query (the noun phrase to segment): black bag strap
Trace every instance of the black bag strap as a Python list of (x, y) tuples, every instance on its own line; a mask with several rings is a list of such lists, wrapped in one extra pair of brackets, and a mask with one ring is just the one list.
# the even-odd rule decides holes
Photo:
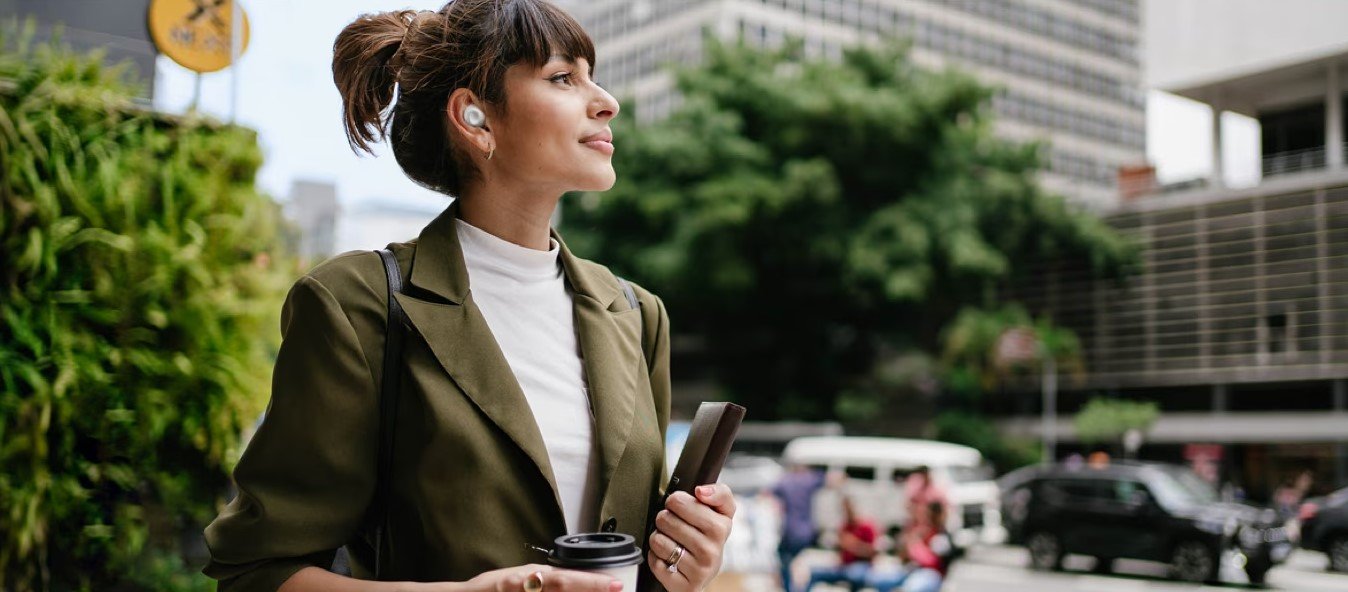
[(387, 565), (385, 554), (388, 537), (387, 533), (394, 440), (394, 433), (399, 395), (403, 352), (407, 328), (407, 316), (395, 296), (402, 292), (402, 278), (395, 256), (390, 249), (379, 249), (378, 253), (383, 263), (388, 285), (388, 307), (380, 402), (379, 456), (374, 505), (376, 523), (375, 528), (374, 553), (375, 557), (374, 574), (376, 580), (380, 580)]
[[(636, 291), (632, 289), (632, 285), (618, 275), (612, 276), (617, 280), (617, 285), (623, 286), (623, 294), (627, 294), (627, 303), (634, 309), (639, 309), (642, 305), (642, 301), (636, 298)], [(650, 368), (656, 361), (651, 359), (651, 354), (646, 352), (646, 321), (642, 320), (642, 356), (646, 361), (646, 367)]]

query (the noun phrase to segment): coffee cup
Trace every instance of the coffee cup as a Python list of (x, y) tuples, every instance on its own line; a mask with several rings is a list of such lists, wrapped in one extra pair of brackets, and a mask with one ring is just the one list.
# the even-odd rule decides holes
[(624, 592), (636, 592), (639, 567), (643, 560), (641, 548), (636, 545), (634, 537), (619, 533), (582, 533), (557, 537), (548, 560), (550, 565), (560, 568), (607, 574), (622, 582)]

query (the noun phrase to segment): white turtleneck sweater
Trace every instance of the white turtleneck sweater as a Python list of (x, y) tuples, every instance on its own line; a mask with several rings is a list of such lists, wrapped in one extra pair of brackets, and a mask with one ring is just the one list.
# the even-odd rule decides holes
[(546, 445), (569, 534), (595, 528), (598, 462), (593, 431), (593, 420), (574, 320), (572, 297), (565, 283), (558, 242), (551, 240), (548, 252), (529, 249), (496, 237), (461, 220), (456, 220), (458, 236), (468, 273), (472, 298), (479, 308), (524, 393)]

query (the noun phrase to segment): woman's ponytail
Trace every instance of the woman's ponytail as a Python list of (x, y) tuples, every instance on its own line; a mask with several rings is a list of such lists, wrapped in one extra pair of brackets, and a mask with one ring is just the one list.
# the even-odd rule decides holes
[(345, 27), (335, 40), (332, 67), (334, 81), (342, 97), (345, 131), (352, 149), (372, 153), (374, 144), (384, 139), (387, 134), (387, 123), (385, 113), (393, 100), (397, 78), (392, 62), (417, 14), (417, 11), (405, 10), (364, 15)]

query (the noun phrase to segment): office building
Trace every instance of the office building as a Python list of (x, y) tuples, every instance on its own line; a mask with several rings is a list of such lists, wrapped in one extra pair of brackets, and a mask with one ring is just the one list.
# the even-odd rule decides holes
[(700, 60), (704, 33), (726, 40), (742, 39), (755, 46), (771, 46), (792, 35), (802, 40), (808, 55), (838, 57), (845, 46), (899, 37), (911, 40), (913, 61), (932, 68), (956, 66), (1001, 89), (993, 100), (998, 135), (1018, 141), (1047, 140), (1044, 186), (1096, 211), (1110, 208), (1117, 202), (1117, 169), (1145, 161), (1145, 125), (1141, 67), (1139, 4), (1134, 0), (668, 0), (595, 0), (563, 3), (594, 37), (599, 55), (596, 76), (617, 95), (634, 100), (641, 119), (661, 119), (679, 104), (669, 64), (693, 64)]
[[(1144, 456), (1174, 460), (1217, 455), (1230, 476), (1259, 500), (1298, 471), (1312, 470), (1319, 491), (1348, 484), (1348, 167), (1345, 163), (1345, 99), (1348, 95), (1348, 52), (1341, 29), (1329, 23), (1348, 21), (1348, 5), (1308, 1), (1275, 3), (1224, 1), (1157, 4), (1157, 24), (1165, 32), (1152, 48), (1176, 57), (1157, 72), (1161, 89), (1208, 104), (1216, 114), (1233, 110), (1260, 122), (1262, 180), (1254, 187), (1229, 188), (1222, 185), (1222, 152), (1215, 149), (1211, 179), (1187, 191), (1161, 193), (1126, 201), (1107, 218), (1113, 227), (1136, 238), (1143, 247), (1141, 272), (1121, 285), (1092, 277), (1085, 269), (1049, 264), (1030, 282), (1009, 291), (1008, 296), (1072, 329), (1081, 338), (1088, 372), (1083, 382), (1066, 385), (1056, 432), (1070, 442), (1074, 437), (1069, 415), (1090, 397), (1099, 394), (1158, 402), (1162, 413), (1144, 448)], [(1036, 386), (1028, 385), (1002, 404), (1004, 412), (1022, 416), (1002, 423), (1011, 433), (1039, 436)], [(1221, 146), (1221, 118), (1216, 116), (1209, 140)], [(1250, 40), (1240, 33), (1254, 30), (1267, 39)], [(1198, 29), (1182, 28), (1189, 21), (1204, 23)]]
[(337, 199), (336, 186), (331, 183), (314, 181), (298, 180), (293, 182), (289, 201), (285, 206), (285, 216), (294, 223), (299, 233), (298, 255), (310, 262), (316, 262), (337, 253), (336, 248), (338, 220), (341, 215), (341, 208)]

